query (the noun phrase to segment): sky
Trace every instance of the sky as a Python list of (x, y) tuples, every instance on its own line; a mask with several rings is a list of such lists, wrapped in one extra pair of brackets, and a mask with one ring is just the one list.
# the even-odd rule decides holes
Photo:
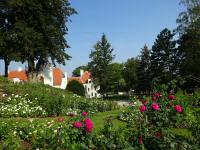
[[(71, 76), (71, 72), (78, 66), (85, 65), (90, 61), (89, 56), (90, 53), (97, 41), (101, 39), (102, 34), (105, 33), (109, 41), (114, 49), (113, 54), (117, 55), (114, 61), (120, 63), (125, 62), (129, 58), (138, 56), (142, 47), (146, 44), (150, 49), (153, 44), (156, 37), (162, 29), (167, 28), (172, 30), (177, 27), (176, 20), (179, 13), (183, 11), (184, 8), (179, 4), (180, 0), (70, 0), (71, 6), (77, 10), (78, 14), (70, 17), (71, 22), (67, 23), (69, 30), (68, 35), (64, 36), (71, 47), (65, 51), (72, 57), (70, 61), (66, 61), (66, 66), (58, 65), (56, 66), (62, 68), (64, 72), (68, 72), (68, 75)], [(9, 65), (9, 70), (13, 70), (19, 67), (24, 68), (25, 65), (18, 63), (12, 62), (10, 66)], [(3, 61), (0, 61), (0, 74), (3, 74), (4, 70), (4, 66)]]

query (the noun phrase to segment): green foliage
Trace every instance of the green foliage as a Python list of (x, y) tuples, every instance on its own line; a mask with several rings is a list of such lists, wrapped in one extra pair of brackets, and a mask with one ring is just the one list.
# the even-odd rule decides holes
[(113, 63), (109, 65), (108, 68), (107, 76), (108, 82), (107, 84), (108, 92), (113, 93), (117, 93), (122, 89), (123, 89), (124, 86), (125, 88), (125, 84), (122, 74), (123, 76), (123, 64), (115, 63)]
[[(6, 99), (8, 99), (8, 97), (13, 97), (12, 94), (17, 95), (23, 97), (26, 95), (26, 99), (25, 99), (24, 103), (30, 103), (27, 101), (34, 102), (30, 105), (35, 107), (37, 106), (41, 106), (44, 111), (45, 109), (46, 115), (51, 116), (66, 115), (70, 113), (70, 112), (77, 113), (82, 112), (80, 111), (96, 112), (100, 112), (112, 110), (117, 109), (119, 108), (117, 104), (114, 102), (110, 101), (106, 101), (95, 99), (96, 100), (91, 99), (87, 99), (83, 97), (67, 92), (64, 90), (59, 89), (55, 88), (45, 85), (37, 83), (14, 84), (10, 82), (4, 78), (0, 77), (0, 91), (1, 91), (5, 94), (7, 94), (6, 97), (2, 97), (0, 92), (0, 101), (2, 98), (1, 104), (2, 102), (1, 106), (6, 106)], [(14, 109), (15, 105), (15, 101), (14, 101), (8, 105), (13, 108), (10, 110), (16, 110)], [(43, 115), (40, 112), (38, 115), (34, 114), (31, 116), (35, 116), (39, 117)], [(18, 102), (18, 100), (16, 101), (17, 105), (16, 106), (18, 105), (21, 100), (20, 98)], [(27, 117), (27, 114), (23, 115)], [(15, 116), (13, 112), (13, 117)]]
[(143, 92), (151, 90), (150, 89), (150, 69), (149, 71), (150, 67), (150, 51), (146, 45), (145, 44), (144, 48), (141, 49), (140, 61), (137, 69), (137, 74), (138, 78), (137, 85), (137, 91), (143, 91)]
[[(67, 60), (71, 57), (64, 51), (68, 46), (64, 36), (68, 33), (67, 23), (70, 16), (76, 13), (75, 9), (72, 8), (68, 0), (49, 0), (45, 1), (35, 0), (31, 1), (27, 0), (9, 0), (1, 4), (0, 11), (0, 19), (1, 23), (0, 25), (0, 29), (2, 29), (3, 34), (7, 34), (10, 39), (6, 41), (6, 45), (10, 45), (14, 48), (18, 50), (20, 61), (23, 62), (27, 61), (30, 73), (36, 72), (36, 69), (34, 63), (37, 59), (37, 71), (41, 69), (45, 65), (48, 63), (48, 58), (50, 58), (54, 66), (56, 62), (60, 64), (65, 64), (65, 60)], [(6, 49), (5, 45), (3, 48)]]
[(43, 111), (43, 108), (37, 104), (36, 100), (38, 99), (36, 98), (33, 100), (28, 99), (28, 95), (22, 96), (13, 94), (13, 95), (4, 100), (3, 103), (0, 103), (0, 117), (31, 117), (46, 116), (46, 113), (44, 109)]
[(127, 90), (134, 89), (135, 89), (138, 79), (137, 73), (137, 69), (139, 64), (139, 62), (138, 58), (130, 58), (132, 59), (128, 59), (124, 66), (123, 75), (126, 82)]
[(112, 46), (111, 45), (108, 41), (105, 34), (103, 34), (100, 41), (98, 41), (94, 47), (94, 51), (93, 49), (90, 55), (91, 62), (89, 62), (88, 66), (93, 78), (96, 85), (99, 86), (100, 86), (100, 88), (99, 92), (104, 94), (109, 90), (107, 86), (108, 82), (109, 82), (107, 78), (106, 78), (108, 74), (109, 64), (111, 64), (115, 56), (112, 53), (114, 49), (110, 47)]
[(186, 79), (186, 83), (187, 89), (189, 89), (200, 86), (200, 79), (199, 81), (200, 74), (200, 70), (198, 64), (200, 64), (200, 60), (199, 59), (200, 55), (199, 51), (200, 47), (200, 38), (199, 40), (200, 32), (200, 4), (199, 0), (181, 0), (182, 4), (186, 7), (185, 11), (181, 12), (177, 20), (178, 26), (177, 31), (178, 31), (180, 35), (179, 42), (179, 50), (183, 57), (181, 68), (181, 76), (185, 77), (190, 76), (190, 78)]
[(155, 41), (154, 45), (152, 46), (151, 57), (151, 64), (150, 68), (151, 76), (151, 80), (156, 78), (159, 84), (167, 83), (175, 78), (176, 78), (177, 74), (176, 74), (179, 68), (179, 62), (180, 64), (179, 57), (176, 47), (176, 41), (173, 41), (174, 33), (171, 33), (171, 31), (167, 29), (163, 29), (165, 30), (162, 30)]
[(67, 86), (67, 89), (66, 90), (70, 91), (76, 94), (81, 96), (85, 96), (85, 90), (83, 84), (82, 85), (79, 81), (75, 80), (73, 80), (69, 82)]

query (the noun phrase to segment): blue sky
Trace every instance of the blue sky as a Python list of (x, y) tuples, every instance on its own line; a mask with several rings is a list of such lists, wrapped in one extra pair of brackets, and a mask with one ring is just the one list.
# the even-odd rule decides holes
[[(173, 30), (176, 26), (176, 19), (178, 15), (183, 9), (183, 7), (179, 5), (180, 0), (70, 0), (72, 6), (77, 10), (78, 14), (69, 18), (73, 21), (69, 23), (69, 33), (66, 37), (67, 41), (71, 48), (67, 49), (67, 53), (71, 55), (72, 59), (66, 62), (67, 66), (57, 65), (60, 67), (70, 75), (74, 68), (78, 67), (78, 66), (87, 64), (89, 60), (89, 55), (92, 49), (95, 44), (101, 37), (103, 32), (106, 34), (109, 41), (114, 49), (114, 54), (116, 54), (115, 62), (125, 62), (129, 58), (139, 55), (141, 48), (146, 44), (150, 49), (157, 35), (162, 29), (167, 28)], [(8, 69), (11, 70), (18, 68), (18, 66), (25, 67), (19, 63), (12, 62)], [(4, 70), (4, 65), (2, 61), (0, 61), (0, 74), (2, 74)]]

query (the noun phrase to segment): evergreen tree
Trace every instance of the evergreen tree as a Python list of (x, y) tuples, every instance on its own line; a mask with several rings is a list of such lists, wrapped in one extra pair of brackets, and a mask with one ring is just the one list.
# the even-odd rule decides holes
[(115, 57), (116, 56), (112, 54), (114, 49), (110, 47), (112, 46), (111, 45), (108, 41), (105, 34), (103, 34), (101, 40), (97, 42), (89, 57), (90, 57), (91, 61), (88, 65), (91, 72), (91, 74), (93, 78), (96, 85), (100, 86), (100, 88), (99, 92), (105, 95), (109, 90), (108, 86), (107, 86), (109, 81), (108, 80), (107, 76), (108, 76), (109, 63), (110, 65)]
[(137, 85), (137, 90), (140, 91), (144, 91), (142, 92), (149, 91), (150, 89), (150, 51), (146, 45), (141, 49), (140, 61), (137, 69), (138, 82)]
[(160, 82), (158, 83), (167, 83), (175, 78), (177, 74), (178, 64), (174, 63), (177, 62), (177, 56), (176, 41), (173, 41), (174, 34), (169, 30), (167, 29), (165, 29), (160, 32), (160, 33), (157, 37), (157, 38), (152, 47), (151, 56), (151, 64), (150, 69), (151, 79), (156, 79)]

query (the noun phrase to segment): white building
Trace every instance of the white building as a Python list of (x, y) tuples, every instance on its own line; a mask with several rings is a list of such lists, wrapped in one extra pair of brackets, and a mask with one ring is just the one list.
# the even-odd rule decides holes
[[(39, 73), (38, 78), (41, 82), (47, 85), (49, 85), (53, 87), (62, 89), (66, 89), (67, 85), (67, 72), (63, 73), (63, 71), (59, 68), (54, 68), (49, 65), (44, 69), (44, 70)], [(28, 81), (28, 75), (26, 71), (19, 68), (18, 70), (10, 71), (8, 74), (8, 79), (12, 80), (16, 83), (17, 82), (24, 82)]]
[(80, 77), (72, 77), (68, 78), (68, 83), (73, 80), (76, 80), (83, 84), (85, 91), (85, 96), (89, 98), (99, 98), (102, 96), (98, 93), (99, 87), (95, 87), (95, 86), (91, 78), (91, 73), (87, 71), (84, 72), (83, 70), (80, 70)]

